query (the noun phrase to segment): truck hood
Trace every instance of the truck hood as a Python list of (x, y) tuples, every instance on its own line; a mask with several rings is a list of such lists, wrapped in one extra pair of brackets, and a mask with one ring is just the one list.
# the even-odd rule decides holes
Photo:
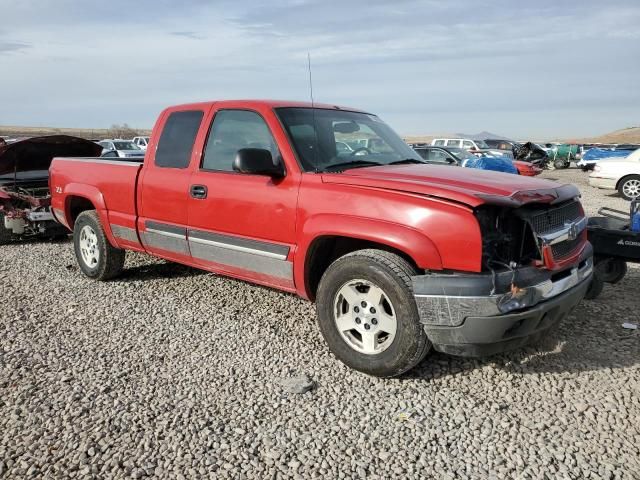
[(515, 207), (530, 203), (557, 203), (580, 195), (579, 191), (574, 185), (561, 184), (548, 180), (505, 173), (447, 166), (409, 164), (403, 165), (376, 166), (345, 170), (341, 173), (322, 173), (323, 182), (400, 191), (442, 198), (475, 207), (487, 203)]
[(82, 138), (64, 135), (35, 137), (13, 143), (0, 147), (0, 176), (23, 172), (48, 170), (53, 158), (58, 156), (73, 157), (96, 157), (100, 155), (102, 147), (93, 142)]

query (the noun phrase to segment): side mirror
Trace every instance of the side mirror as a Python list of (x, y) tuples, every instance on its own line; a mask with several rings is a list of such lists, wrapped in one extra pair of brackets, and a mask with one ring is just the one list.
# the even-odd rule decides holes
[(233, 170), (241, 173), (263, 175), (267, 175), (276, 178), (280, 178), (285, 176), (284, 168), (279, 164), (275, 165), (270, 150), (255, 148), (245, 148), (238, 151), (234, 160), (233, 165)]

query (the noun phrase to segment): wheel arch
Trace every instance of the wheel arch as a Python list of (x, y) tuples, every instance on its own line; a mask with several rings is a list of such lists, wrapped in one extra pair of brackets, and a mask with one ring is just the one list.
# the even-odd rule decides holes
[(630, 178), (631, 177), (638, 177), (636, 178), (640, 179), (640, 174), (634, 173), (630, 173), (622, 176), (618, 180), (616, 184), (616, 189), (619, 189), (621, 185), (625, 180)]
[(311, 300), (315, 299), (316, 292), (321, 278), (326, 269), (337, 259), (349, 253), (360, 250), (369, 249), (375, 249), (394, 253), (401, 257), (410, 263), (414, 268), (419, 269), (413, 258), (405, 252), (387, 244), (364, 239), (338, 235), (324, 235), (316, 238), (310, 246), (305, 257), (305, 290), (308, 296)]
[(94, 186), (79, 184), (70, 184), (65, 188), (64, 209), (65, 219), (67, 222), (69, 229), (73, 231), (74, 225), (77, 218), (82, 212), (89, 210), (96, 210), (98, 216), (102, 227), (109, 242), (113, 246), (119, 246), (113, 236), (108, 218), (108, 213), (102, 193)]
[(442, 269), (441, 257), (434, 243), (423, 233), (411, 228), (386, 222), (351, 217), (333, 218), (316, 219), (312, 224), (305, 225), (302, 243), (296, 252), (294, 273), (298, 292), (303, 297), (314, 300), (320, 279), (330, 264), (338, 258), (354, 251), (373, 248), (394, 253), (408, 261), (416, 270), (425, 269)]
[(77, 195), (72, 195), (67, 197), (65, 204), (65, 215), (71, 229), (73, 229), (76, 220), (81, 213), (88, 210), (97, 210), (96, 206), (93, 203), (89, 198), (83, 196)]

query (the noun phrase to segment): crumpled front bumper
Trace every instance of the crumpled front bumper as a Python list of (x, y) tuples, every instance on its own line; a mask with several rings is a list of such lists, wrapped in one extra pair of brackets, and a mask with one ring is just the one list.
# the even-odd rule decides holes
[(421, 321), (429, 338), (437, 350), (457, 355), (470, 356), (488, 355), (519, 347), (540, 336), (567, 316), (583, 298), (589, 286), (593, 269), (592, 249), (590, 245), (583, 252), (578, 262), (566, 270), (555, 272), (529, 267), (492, 274), (429, 274), (412, 277), (415, 297)]

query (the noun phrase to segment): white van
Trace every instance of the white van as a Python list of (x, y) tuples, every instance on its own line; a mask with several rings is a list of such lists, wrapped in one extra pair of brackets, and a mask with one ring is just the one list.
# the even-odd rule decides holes
[(434, 146), (461, 148), (468, 150), (472, 149), (476, 150), (489, 149), (488, 145), (487, 145), (481, 140), (474, 140), (459, 138), (440, 138), (432, 140), (431, 145)]

